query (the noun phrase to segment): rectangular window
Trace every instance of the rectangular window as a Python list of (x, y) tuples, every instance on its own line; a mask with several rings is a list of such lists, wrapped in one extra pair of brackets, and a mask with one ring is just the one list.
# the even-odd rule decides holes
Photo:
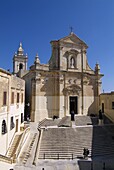
[(4, 119), (2, 122), (2, 134), (8, 133), (7, 132), (6, 121)]
[(17, 93), (17, 103), (19, 103), (19, 93)]
[(21, 95), (21, 103), (23, 103), (23, 92)]
[(12, 130), (14, 128), (14, 124), (13, 115), (11, 118), (10, 126), (10, 130)]
[(11, 104), (14, 104), (14, 92), (12, 92), (11, 95)]
[(103, 102), (102, 104), (102, 113), (104, 113), (104, 106), (105, 106)]
[(112, 102), (112, 109), (114, 109), (114, 102)]
[(3, 105), (6, 105), (7, 103), (7, 92), (3, 92)]
[(22, 124), (24, 120), (23, 117), (23, 113), (21, 113), (21, 122)]

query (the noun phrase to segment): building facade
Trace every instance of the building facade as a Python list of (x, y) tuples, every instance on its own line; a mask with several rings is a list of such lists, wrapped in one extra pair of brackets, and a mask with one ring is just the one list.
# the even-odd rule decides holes
[(86, 56), (88, 46), (72, 32), (69, 35), (59, 40), (51, 41), (52, 50), (52, 54), (48, 64), (40, 64), (40, 60), (38, 55), (36, 55), (34, 63), (30, 68), (29, 72), (25, 75), (23, 77), (26, 83), (26, 104), (29, 103), (29, 106), (27, 112), (30, 113), (31, 121), (37, 122), (47, 117), (52, 118), (54, 115), (60, 117), (60, 118), (69, 115), (72, 111), (76, 114), (83, 115), (87, 115), (93, 113), (97, 114), (99, 109), (99, 97), (101, 85), (101, 77), (103, 76), (100, 72), (99, 64), (96, 64), (95, 69), (96, 70), (92, 70), (88, 64), (87, 55)]
[(25, 81), (13, 75), (7, 71), (4, 70), (0, 68), (0, 89), (1, 87), (0, 94), (0, 142), (2, 147), (0, 147), (0, 153), (4, 155), (6, 152), (13, 137), (15, 133), (20, 131), (20, 128), (24, 120), (24, 109), (25, 85)]
[(109, 92), (111, 93), (104, 93), (100, 94), (100, 107), (103, 113), (113, 122), (114, 122), (114, 92)]

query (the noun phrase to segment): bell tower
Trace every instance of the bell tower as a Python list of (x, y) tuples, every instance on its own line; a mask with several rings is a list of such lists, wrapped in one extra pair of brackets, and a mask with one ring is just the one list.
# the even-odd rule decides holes
[(18, 52), (15, 52), (13, 59), (13, 74), (17, 74), (21, 69), (23, 71), (27, 70), (27, 64), (28, 58), (27, 54), (25, 55), (24, 56), (24, 51), (22, 47), (22, 43), (20, 43), (19, 47), (17, 51)]

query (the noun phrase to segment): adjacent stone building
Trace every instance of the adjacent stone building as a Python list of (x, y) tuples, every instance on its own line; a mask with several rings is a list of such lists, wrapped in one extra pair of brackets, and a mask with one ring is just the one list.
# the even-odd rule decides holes
[(0, 154), (5, 154), (13, 137), (14, 137), (15, 132), (19, 132), (20, 130), (20, 128), (24, 120), (24, 107), (25, 85), (25, 81), (13, 75), (7, 71), (0, 68), (0, 107), (0, 145), (3, 147), (0, 147)]
[[(34, 63), (30, 68), (29, 73), (21, 75), (26, 83), (26, 108), (27, 114), (30, 112), (31, 121), (37, 122), (45, 118), (52, 118), (54, 115), (60, 117), (60, 118), (69, 115), (72, 111), (76, 114), (81, 115), (87, 115), (93, 113), (97, 114), (99, 109), (99, 97), (101, 85), (101, 77), (103, 76), (100, 72), (99, 64), (96, 64), (95, 69), (96, 70), (92, 70), (89, 65), (87, 59), (87, 54), (86, 56), (88, 46), (72, 32), (67, 36), (58, 40), (51, 41), (52, 50), (52, 54), (48, 64), (41, 64), (38, 54), (36, 55)], [(23, 57), (23, 51), (20, 57), (20, 61)], [(16, 71), (15, 64), (15, 59), (14, 61), (14, 67)], [(23, 70), (20, 68), (20, 72)], [(22, 51), (22, 45), (21, 48)], [(19, 57), (18, 60), (19, 63)]]
[(114, 122), (114, 92), (109, 92), (111, 93), (101, 93), (100, 96), (100, 106), (103, 113), (105, 113), (106, 116), (113, 122)]

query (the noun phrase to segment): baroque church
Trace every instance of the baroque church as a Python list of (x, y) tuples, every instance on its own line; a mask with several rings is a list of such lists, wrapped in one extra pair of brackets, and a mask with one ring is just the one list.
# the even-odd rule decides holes
[(57, 117), (61, 118), (65, 116), (69, 116), (73, 112), (77, 115), (83, 115), (98, 114), (99, 106), (99, 96), (102, 82), (101, 81), (103, 74), (100, 73), (100, 68), (97, 62), (93, 71), (88, 64), (87, 57), (87, 49), (88, 47), (86, 43), (79, 38), (72, 32), (67, 36), (60, 39), (51, 41), (52, 53), (48, 64), (41, 64), (38, 54), (36, 55), (34, 63), (27, 71), (27, 66), (28, 56), (24, 55), (24, 51), (21, 43), (18, 50), (15, 54), (13, 58), (13, 73), (24, 79), (26, 84), (25, 89), (25, 100), (26, 98), (25, 104), (26, 116), (30, 111), (30, 119), (34, 122), (38, 122), (45, 118), (53, 118), (53, 116), (57, 116)]
[[(51, 41), (52, 53), (48, 64), (41, 64), (38, 54), (36, 55), (34, 63), (27, 70), (28, 58), (27, 54), (25, 54), (21, 43), (13, 58), (13, 74), (0, 68), (0, 80), (1, 88), (0, 99), (1, 97), (0, 107), (1, 117), (0, 115), (1, 130), (0, 139), (1, 143), (0, 152), (0, 168), (5, 162), (5, 167), (8, 166), (8, 169), (22, 170), (24, 169), (28, 170), (33, 169), (42, 170), (47, 169), (51, 170), (58, 169), (66, 170), (67, 169), (83, 170), (88, 169), (88, 170), (109, 169), (114, 169), (114, 121), (113, 113), (114, 107), (114, 92), (108, 93), (101, 93), (100, 91), (102, 82), (101, 81), (103, 74), (100, 73), (100, 68), (97, 62), (93, 71), (90, 67), (87, 60), (87, 50), (88, 46), (72, 32), (69, 35), (58, 40)], [(25, 120), (23, 118), (25, 114)]]

